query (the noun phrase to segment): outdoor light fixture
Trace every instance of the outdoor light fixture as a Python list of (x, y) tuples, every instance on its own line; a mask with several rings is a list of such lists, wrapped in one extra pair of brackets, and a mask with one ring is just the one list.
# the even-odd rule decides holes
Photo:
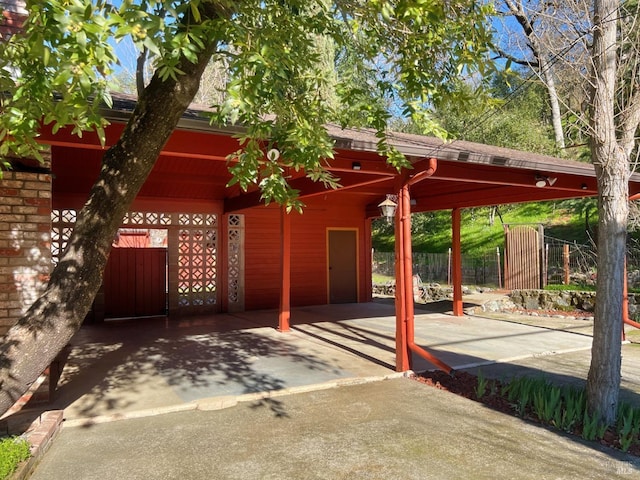
[(543, 176), (539, 174), (535, 176), (535, 186), (539, 188), (542, 188), (548, 185), (552, 186), (556, 183), (557, 179), (557, 177), (551, 177)]
[(390, 199), (388, 194), (386, 199), (378, 205), (383, 217), (385, 217), (388, 223), (391, 223), (395, 215), (397, 205), (394, 201)]
[(355, 170), (361, 170), (361, 166), (360, 162), (352, 162), (352, 169)]
[(266, 157), (272, 162), (276, 162), (279, 158), (280, 157), (280, 153), (278, 149), (274, 148), (272, 148), (266, 153)]

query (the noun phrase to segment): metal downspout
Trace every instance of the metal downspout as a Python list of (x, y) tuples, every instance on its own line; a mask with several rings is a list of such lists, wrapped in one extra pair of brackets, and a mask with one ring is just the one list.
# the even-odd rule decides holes
[(414, 306), (412, 261), (411, 228), (411, 211), (409, 187), (434, 174), (437, 167), (437, 162), (435, 158), (431, 158), (427, 169), (408, 179), (402, 186), (399, 193), (399, 225), (401, 229), (401, 238), (399, 251), (401, 255), (399, 258), (401, 265), (398, 272), (402, 274), (398, 277), (401, 282), (401, 296), (404, 304), (403, 313), (407, 345), (408, 349), (425, 359), (446, 373), (451, 374), (454, 369), (415, 343)]

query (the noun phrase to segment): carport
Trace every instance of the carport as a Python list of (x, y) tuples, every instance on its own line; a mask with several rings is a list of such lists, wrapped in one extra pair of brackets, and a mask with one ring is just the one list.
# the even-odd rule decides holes
[[(238, 145), (234, 136), (241, 129), (212, 127), (203, 116), (203, 109), (189, 109), (168, 142), (135, 203), (129, 218), (157, 219), (169, 229), (168, 254), (169, 315), (173, 318), (219, 312), (228, 313), (278, 308), (278, 331), (287, 333), (299, 320), (292, 316), (295, 307), (346, 302), (367, 302), (371, 300), (371, 219), (381, 216), (379, 205), (387, 200), (394, 204), (396, 241), (395, 370), (410, 370), (414, 352), (447, 371), (450, 366), (429, 355), (414, 339), (414, 312), (412, 288), (411, 213), (450, 209), (452, 221), (453, 315), (462, 316), (460, 210), (468, 207), (592, 196), (597, 194), (595, 173), (592, 164), (461, 141), (446, 142), (435, 138), (399, 133), (391, 134), (388, 141), (408, 158), (412, 168), (397, 172), (377, 154), (378, 139), (373, 131), (326, 127), (335, 142), (335, 158), (324, 161), (327, 169), (339, 178), (340, 187), (332, 191), (306, 177), (305, 172), (287, 171), (288, 181), (308, 207), (304, 215), (296, 216), (274, 206), (263, 206), (258, 189), (242, 192), (237, 185), (227, 187), (230, 177), (227, 168)], [(61, 211), (79, 206), (93, 180), (103, 148), (95, 135), (87, 134), (78, 139), (65, 129), (54, 133), (43, 129), (41, 141), (52, 146), (53, 206)], [(352, 280), (336, 290), (331, 255), (332, 233), (346, 232), (353, 259)], [(115, 143), (136, 99), (119, 95), (106, 115), (112, 123), (106, 130), (106, 146)], [(640, 192), (640, 176), (633, 174), (629, 186), (631, 196)], [(263, 278), (277, 278), (280, 282), (263, 282)], [(166, 213), (157, 213), (154, 208), (162, 208)]]

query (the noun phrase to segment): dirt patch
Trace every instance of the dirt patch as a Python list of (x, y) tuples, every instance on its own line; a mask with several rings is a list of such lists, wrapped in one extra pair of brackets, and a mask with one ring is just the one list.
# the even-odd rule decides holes
[[(476, 376), (466, 372), (459, 371), (450, 375), (440, 371), (432, 371), (414, 375), (414, 379), (427, 385), (456, 394), (471, 400), (479, 402), (497, 411), (514, 416), (519, 416), (515, 405), (510, 402), (507, 398), (501, 395), (502, 383), (497, 380), (490, 380), (485, 394), (479, 399), (477, 394), (478, 380)], [(620, 441), (615, 433), (611, 429), (606, 431), (602, 439), (597, 442), (604, 446), (616, 449), (621, 449)], [(534, 423), (542, 424), (538, 417), (528, 408), (524, 413), (523, 418)], [(640, 445), (636, 443), (630, 447), (626, 453), (640, 457)], [(578, 428), (568, 433), (578, 436), (583, 432)]]
[(557, 318), (574, 318), (580, 320), (593, 320), (593, 312), (589, 312), (580, 310), (564, 310), (538, 309), (534, 310), (521, 308), (517, 307), (517, 308), (504, 309), (503, 312), (508, 313), (512, 313), (518, 315), (539, 316)]

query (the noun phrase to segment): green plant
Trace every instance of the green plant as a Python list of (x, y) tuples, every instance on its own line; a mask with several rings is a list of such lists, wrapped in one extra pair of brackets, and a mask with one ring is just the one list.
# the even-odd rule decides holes
[(586, 408), (584, 411), (582, 427), (583, 427), (582, 434), (582, 438), (586, 440), (591, 441), (602, 438), (607, 428), (606, 424), (602, 424), (599, 420), (598, 416), (589, 414), (588, 410)]
[(499, 383), (494, 380), (489, 382), (489, 394), (490, 396), (494, 396), (497, 394)]
[(544, 290), (555, 291), (587, 291), (591, 292), (596, 290), (595, 285), (577, 284), (553, 284), (544, 286)]
[(7, 437), (0, 439), (0, 479), (6, 479), (14, 472), (20, 462), (24, 461), (30, 456), (29, 443), (21, 437)]
[(533, 404), (535, 413), (544, 423), (551, 423), (553, 419), (557, 417), (557, 412), (561, 412), (561, 389), (548, 383), (543, 381), (542, 383), (535, 385), (533, 393)]
[(617, 423), (616, 424), (621, 448), (625, 453), (638, 437), (640, 430), (640, 410), (634, 408), (628, 404), (624, 403), (618, 407)]
[(481, 370), (479, 372), (478, 370), (477, 381), (477, 386), (475, 390), (477, 398), (480, 399), (485, 395), (487, 388), (488, 381), (487, 380), (484, 376)]
[(562, 430), (569, 432), (578, 424), (581, 419), (580, 418), (586, 407), (586, 399), (584, 390), (579, 390), (573, 387), (565, 386), (563, 389), (564, 409), (560, 426)]
[(519, 377), (521, 378), (516, 378), (511, 381), (507, 393), (507, 397), (509, 401), (513, 403), (516, 410), (519, 416), (523, 417), (527, 408), (532, 400), (534, 388), (536, 387), (538, 380), (528, 377)]
[[(592, 415), (587, 408), (586, 395), (585, 389), (568, 386), (556, 386), (543, 378), (521, 377), (513, 378), (507, 382), (503, 380), (496, 382), (486, 379), (480, 370), (477, 376), (478, 384), (476, 388), (476, 392), (478, 399), (486, 395), (489, 390), (493, 394), (498, 392), (511, 403), (514, 412), (523, 417), (527, 414), (535, 415), (542, 423), (553, 426), (567, 432), (574, 433), (577, 429), (585, 440), (592, 441), (604, 438), (609, 426), (601, 421), (597, 415)], [(622, 451), (627, 452), (635, 443), (640, 442), (640, 409), (625, 403), (621, 403), (618, 410), (615, 428), (611, 428), (611, 432), (616, 434)]]

